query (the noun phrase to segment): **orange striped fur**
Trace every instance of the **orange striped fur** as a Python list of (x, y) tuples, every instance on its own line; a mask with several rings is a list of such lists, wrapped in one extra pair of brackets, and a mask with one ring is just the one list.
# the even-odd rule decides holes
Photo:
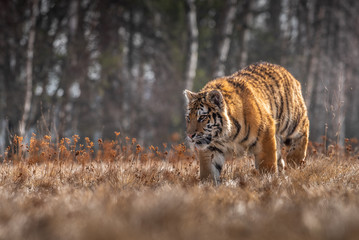
[(285, 161), (281, 158), (281, 151), (282, 145), (287, 146), (286, 163), (291, 166), (297, 166), (304, 162), (306, 154), (309, 131), (309, 122), (305, 103), (302, 96), (300, 83), (283, 67), (268, 63), (257, 63), (249, 66), (229, 76), (216, 79), (207, 83), (201, 91), (196, 93), (185, 90), (185, 94), (188, 104), (186, 116), (186, 129), (188, 142), (197, 149), (200, 165), (200, 179), (212, 179), (217, 184), (220, 179), (220, 174), (224, 161), (226, 153), (246, 150), (254, 154), (256, 168), (261, 172), (276, 172), (285, 165)]

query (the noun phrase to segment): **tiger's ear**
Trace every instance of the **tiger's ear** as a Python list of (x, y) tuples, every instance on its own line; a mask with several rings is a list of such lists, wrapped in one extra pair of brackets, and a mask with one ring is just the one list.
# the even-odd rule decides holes
[(192, 101), (197, 95), (197, 93), (192, 92), (186, 89), (187, 90), (183, 90), (185, 91), (183, 92), (186, 98), (187, 102), (188, 103)]
[(211, 90), (207, 95), (207, 99), (208, 101), (216, 106), (221, 110), (223, 110), (224, 106), (224, 100), (223, 96), (221, 92), (217, 90)]

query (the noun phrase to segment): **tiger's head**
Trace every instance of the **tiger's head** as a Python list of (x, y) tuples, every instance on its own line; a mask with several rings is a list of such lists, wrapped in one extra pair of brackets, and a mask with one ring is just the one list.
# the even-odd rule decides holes
[(213, 141), (222, 137), (229, 131), (230, 125), (227, 113), (227, 107), (221, 92), (217, 90), (213, 90), (196, 93), (186, 90), (184, 91), (187, 101), (186, 124), (186, 129), (187, 139), (191, 145), (195, 146), (198, 148), (204, 148)]

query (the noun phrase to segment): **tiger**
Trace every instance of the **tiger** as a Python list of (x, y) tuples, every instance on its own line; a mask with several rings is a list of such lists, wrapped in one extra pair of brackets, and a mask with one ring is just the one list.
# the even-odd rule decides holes
[[(284, 67), (266, 62), (259, 62), (248, 66), (236, 72), (230, 76), (221, 77), (208, 82), (199, 92), (193, 92), (189, 90), (184, 90), (187, 109), (185, 116), (186, 120), (186, 138), (190, 146), (196, 150), (199, 161), (201, 180), (212, 180), (216, 184), (220, 184), (220, 176), (227, 154), (246, 151), (254, 155), (254, 166), (261, 173), (279, 173), (288, 166), (292, 167), (301, 166), (305, 162), (309, 133), (309, 122), (306, 106), (302, 95), (300, 82), (293, 77)], [(286, 155), (286, 162), (282, 157), (282, 147), (287, 148)]]

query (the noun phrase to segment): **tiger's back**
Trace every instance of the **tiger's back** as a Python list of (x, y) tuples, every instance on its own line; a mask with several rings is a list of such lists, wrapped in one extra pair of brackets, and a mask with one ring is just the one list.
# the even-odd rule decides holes
[[(211, 81), (198, 93), (185, 91), (188, 101), (187, 122), (187, 133), (190, 141), (199, 151), (201, 171), (201, 179), (210, 177), (216, 179), (224, 162), (223, 153), (239, 148), (246, 149), (254, 153), (256, 167), (261, 171), (268, 172), (276, 172), (278, 163), (281, 168), (284, 163), (281, 158), (281, 149), (282, 143), (288, 146), (287, 163), (292, 166), (299, 165), (304, 161), (308, 141), (309, 125), (306, 107), (302, 96), (300, 83), (283, 67), (267, 63), (260, 63), (251, 65), (242, 70), (237, 72), (230, 76), (216, 79)], [(205, 125), (200, 119), (207, 115)], [(211, 139), (203, 144), (199, 139)]]
[[(295, 137), (299, 132), (308, 131), (309, 125), (306, 107), (301, 91), (301, 85), (286, 69), (278, 65), (267, 63), (253, 64), (235, 73), (231, 76), (214, 80), (210, 82), (204, 87), (202, 91), (207, 91), (216, 89), (221, 91), (228, 106), (233, 114), (238, 116), (238, 106), (241, 101), (245, 103), (241, 106), (245, 114), (241, 116), (244, 120), (253, 114), (256, 119), (249, 119), (253, 122), (258, 122), (263, 124), (267, 123), (262, 118), (268, 114), (272, 117), (276, 124), (276, 134), (281, 136), (284, 142), (289, 139)], [(252, 113), (258, 108), (257, 114)], [(246, 123), (241, 125), (248, 125)]]

